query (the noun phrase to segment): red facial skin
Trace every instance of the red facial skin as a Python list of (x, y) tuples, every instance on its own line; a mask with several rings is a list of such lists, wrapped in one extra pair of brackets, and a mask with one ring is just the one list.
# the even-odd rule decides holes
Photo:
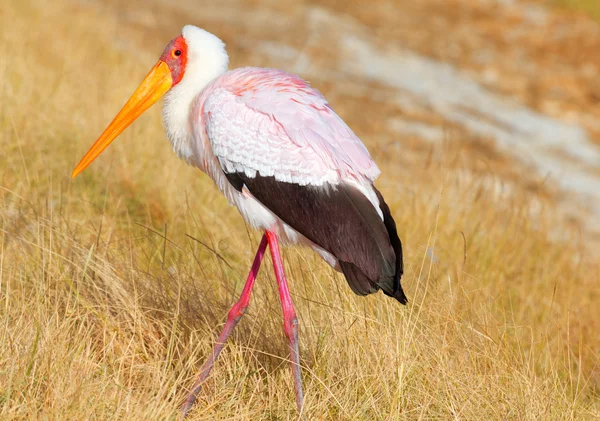
[(179, 36), (171, 41), (166, 47), (161, 56), (160, 60), (166, 63), (170, 69), (173, 83), (172, 86), (177, 85), (182, 79), (184, 75), (187, 62), (188, 52), (188, 48), (183, 36)]

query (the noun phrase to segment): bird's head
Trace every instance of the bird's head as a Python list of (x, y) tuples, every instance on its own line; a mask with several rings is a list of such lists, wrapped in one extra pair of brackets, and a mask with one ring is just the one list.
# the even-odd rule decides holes
[(187, 25), (182, 29), (182, 34), (174, 39), (167, 45), (155, 66), (150, 71), (117, 115), (80, 161), (72, 173), (73, 179), (80, 173), (109, 146), (112, 141), (146, 110), (160, 99), (167, 91), (179, 89), (184, 92), (197, 94), (209, 82), (227, 69), (228, 58), (222, 41), (215, 36), (201, 29), (191, 25)]

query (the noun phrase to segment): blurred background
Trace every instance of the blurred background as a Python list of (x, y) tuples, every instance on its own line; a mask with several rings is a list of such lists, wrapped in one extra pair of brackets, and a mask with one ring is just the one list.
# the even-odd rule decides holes
[[(199, 366), (210, 351), (219, 325), (239, 291), (260, 235), (250, 230), (205, 175), (177, 160), (165, 138), (157, 105), (140, 118), (81, 176), (71, 181), (71, 170), (156, 61), (165, 46), (188, 22), (214, 33), (226, 42), (231, 68), (247, 66), (275, 67), (300, 75), (317, 88), (366, 145), (383, 172), (377, 183), (393, 211), (406, 252), (404, 284), (410, 304), (402, 308), (382, 295), (354, 297), (342, 277), (308, 251), (290, 248), (285, 253), (293, 297), (299, 309), (301, 351), (307, 394), (308, 419), (597, 419), (600, 415), (600, 288), (600, 3), (592, 0), (376, 0), (372, 1), (142, 0), (4, 0), (0, 5), (0, 343), (0, 416), (4, 419), (172, 419)], [(274, 278), (264, 269), (248, 313), (203, 390), (192, 419), (297, 419)]]

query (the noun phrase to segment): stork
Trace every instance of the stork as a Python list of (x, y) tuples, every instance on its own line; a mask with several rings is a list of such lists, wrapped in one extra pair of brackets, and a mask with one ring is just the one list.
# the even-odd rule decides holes
[(302, 413), (303, 394), (298, 343), (298, 322), (288, 287), (279, 245), (301, 244), (311, 248), (336, 270), (342, 272), (353, 292), (361, 296), (380, 291), (404, 304), (408, 301), (399, 282), (403, 272), (402, 247), (390, 209), (373, 183), (380, 174), (380, 170), (359, 138), (333, 110), (321, 93), (300, 77), (275, 69), (248, 67), (228, 71), (228, 56), (223, 42), (213, 34), (192, 25), (185, 25), (181, 34), (168, 44), (157, 62), (121, 110), (81, 160), (72, 173), (74, 179), (122, 132), (140, 115), (164, 95), (163, 120), (167, 136), (175, 152), (181, 159), (205, 172), (232, 205), (236, 206), (248, 224), (264, 232), (241, 296), (228, 313), (226, 322), (182, 408), (183, 417), (187, 414), (227, 339), (247, 308), (254, 283), (267, 247), (270, 251), (282, 306), (285, 333), (288, 337), (297, 408)]

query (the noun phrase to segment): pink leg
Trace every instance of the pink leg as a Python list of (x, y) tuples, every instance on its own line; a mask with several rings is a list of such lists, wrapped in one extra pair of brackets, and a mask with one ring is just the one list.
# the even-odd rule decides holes
[(276, 235), (272, 232), (267, 230), (266, 233), (273, 262), (275, 274), (277, 280), (282, 307), (284, 320), (284, 330), (289, 342), (292, 367), (298, 412), (302, 415), (303, 395), (303, 391), (299, 356), (298, 337), (298, 322), (296, 314), (289, 291), (282, 260)]
[(202, 384), (208, 376), (212, 368), (214, 363), (231, 333), (243, 315), (249, 303), (251, 294), (257, 274), (259, 270), (267, 245), (267, 235), (264, 234), (255, 256), (253, 264), (240, 298), (229, 311), (226, 323), (217, 339), (212, 353), (202, 367), (199, 375), (191, 391), (182, 408), (182, 418), (185, 418), (192, 406), (201, 388)]

